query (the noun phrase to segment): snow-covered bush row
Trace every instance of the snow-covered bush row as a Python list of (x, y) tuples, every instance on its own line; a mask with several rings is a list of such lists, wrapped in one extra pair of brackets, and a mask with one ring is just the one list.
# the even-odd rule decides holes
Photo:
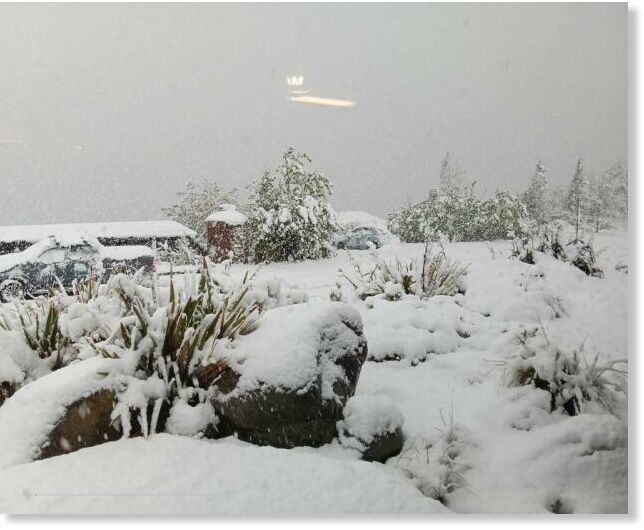
[(388, 217), (390, 231), (404, 242), (423, 242), (429, 239), (447, 238), (451, 241), (477, 241), (512, 238), (529, 234), (531, 224), (539, 227), (554, 220), (564, 220), (574, 225), (576, 241), (583, 230), (597, 232), (603, 228), (626, 226), (628, 217), (628, 172), (622, 163), (615, 164), (599, 177), (589, 176), (581, 159), (577, 163), (569, 185), (566, 189), (553, 190), (548, 187), (547, 171), (542, 162), (538, 162), (525, 192), (519, 198), (504, 190), (498, 190), (485, 200), (474, 193), (475, 181), (467, 187), (464, 182), (464, 173), (453, 161), (448, 153), (441, 164), (439, 188), (431, 190), (426, 199), (393, 212)]
[[(468, 267), (448, 258), (442, 246), (436, 251), (430, 243), (426, 243), (422, 259), (414, 258), (407, 262), (401, 262), (397, 257), (395, 265), (381, 260), (377, 262), (367, 270), (363, 270), (359, 263), (351, 259), (353, 270), (350, 274), (340, 269), (338, 274), (351, 285), (360, 299), (364, 300), (370, 297), (381, 295), (386, 299), (392, 301), (400, 300), (404, 295), (413, 295), (423, 298), (442, 295), (451, 296), (465, 291), (464, 280)], [(341, 298), (340, 286), (330, 294), (332, 298)]]
[(507, 191), (498, 191), (488, 200), (482, 201), (474, 194), (474, 183), (469, 187), (455, 187), (439, 191), (420, 203), (401, 209), (390, 214), (388, 218), (390, 231), (404, 242), (414, 243), (444, 239), (451, 241), (477, 241), (507, 239), (521, 232), (526, 218), (525, 207), (522, 202)]

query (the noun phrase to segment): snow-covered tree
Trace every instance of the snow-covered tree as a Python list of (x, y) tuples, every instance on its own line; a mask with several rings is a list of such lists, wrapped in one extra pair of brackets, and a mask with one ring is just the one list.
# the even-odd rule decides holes
[(570, 216), (571, 223), (575, 225), (575, 243), (579, 240), (580, 231), (582, 228), (583, 216), (587, 214), (588, 188), (588, 182), (584, 173), (583, 162), (581, 158), (577, 162), (575, 172), (571, 181), (566, 198), (566, 207), (567, 211)]
[(527, 228), (527, 209), (525, 204), (519, 199), (507, 191), (499, 190), (492, 197), (483, 203), (481, 207), (482, 213), (483, 236), (487, 240), (505, 239), (517, 237), (525, 233)]
[(588, 188), (588, 204), (587, 219), (596, 232), (603, 228), (626, 227), (628, 219), (628, 172), (622, 163), (618, 163), (607, 170), (603, 175), (590, 180)]
[(628, 170), (624, 163), (619, 162), (607, 170), (602, 177), (603, 182), (609, 198), (607, 206), (606, 217), (611, 225), (625, 227), (628, 223)]
[(199, 235), (202, 244), (205, 244), (206, 236), (206, 218), (214, 211), (218, 210), (222, 204), (235, 204), (235, 190), (224, 192), (216, 182), (210, 181), (204, 179), (198, 183), (188, 182), (183, 190), (178, 192), (176, 203), (169, 207), (162, 208), (162, 212), (168, 217), (192, 229)]
[(253, 250), (255, 261), (295, 261), (328, 257), (332, 252), (331, 239), (337, 228), (334, 212), (329, 202), (332, 186), (330, 180), (324, 175), (316, 171), (307, 170), (306, 165), (312, 162), (306, 154), (296, 152), (290, 147), (283, 155), (283, 161), (274, 171), (266, 171), (263, 176), (251, 185), (251, 196), (248, 211), (250, 217), (245, 229), (254, 239)]
[(440, 181), (440, 191), (441, 195), (448, 195), (457, 192), (462, 185), (463, 172), (456, 162), (452, 158), (449, 152), (447, 152), (441, 163), (440, 176), (439, 183)]
[(610, 207), (610, 191), (606, 185), (606, 181), (602, 178), (595, 178), (589, 181), (588, 192), (588, 203), (587, 218), (596, 233), (602, 228), (608, 227), (608, 211)]
[(523, 199), (528, 215), (533, 219), (539, 223), (544, 223), (548, 221), (550, 217), (550, 209), (548, 193), (547, 171), (540, 160), (536, 165), (535, 172), (530, 181), (528, 188), (523, 195)]

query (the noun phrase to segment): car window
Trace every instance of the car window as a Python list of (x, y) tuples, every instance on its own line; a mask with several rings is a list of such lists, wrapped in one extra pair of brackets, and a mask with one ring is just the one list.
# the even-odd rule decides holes
[(65, 257), (64, 249), (55, 248), (57, 249), (51, 249), (44, 252), (39, 256), (38, 261), (48, 264), (58, 263), (64, 261)]

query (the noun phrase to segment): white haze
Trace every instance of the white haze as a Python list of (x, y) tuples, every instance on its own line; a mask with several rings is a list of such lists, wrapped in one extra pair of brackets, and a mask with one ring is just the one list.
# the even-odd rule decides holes
[[(213, 178), (224, 187), (242, 187), (277, 162), (288, 145), (308, 153), (335, 184), (334, 206), (338, 209), (362, 209), (380, 215), (421, 197), (437, 182), (439, 162), (449, 150), (482, 191), (501, 187), (523, 189), (538, 157), (543, 159), (555, 184), (563, 184), (571, 177), (577, 157), (583, 156), (590, 171), (598, 172), (627, 156), (627, 4), (241, 5), (1, 4), (0, 17), (0, 224), (155, 219), (188, 179)], [(315, 95), (357, 101), (354, 108), (338, 108), (289, 102), (286, 81), (288, 75), (303, 75)]]

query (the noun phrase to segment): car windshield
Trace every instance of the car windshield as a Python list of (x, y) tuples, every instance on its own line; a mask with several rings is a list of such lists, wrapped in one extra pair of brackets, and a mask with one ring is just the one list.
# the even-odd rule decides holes
[(358, 235), (371, 235), (375, 234), (375, 230), (373, 228), (367, 227), (360, 227), (353, 230), (353, 234)]
[(68, 259), (72, 260), (76, 260), (91, 259), (95, 253), (94, 249), (88, 245), (75, 245), (70, 248), (67, 252)]
[(64, 261), (65, 255), (64, 250), (60, 248), (53, 248), (55, 249), (46, 250), (39, 256), (38, 261), (48, 264), (56, 263)]

